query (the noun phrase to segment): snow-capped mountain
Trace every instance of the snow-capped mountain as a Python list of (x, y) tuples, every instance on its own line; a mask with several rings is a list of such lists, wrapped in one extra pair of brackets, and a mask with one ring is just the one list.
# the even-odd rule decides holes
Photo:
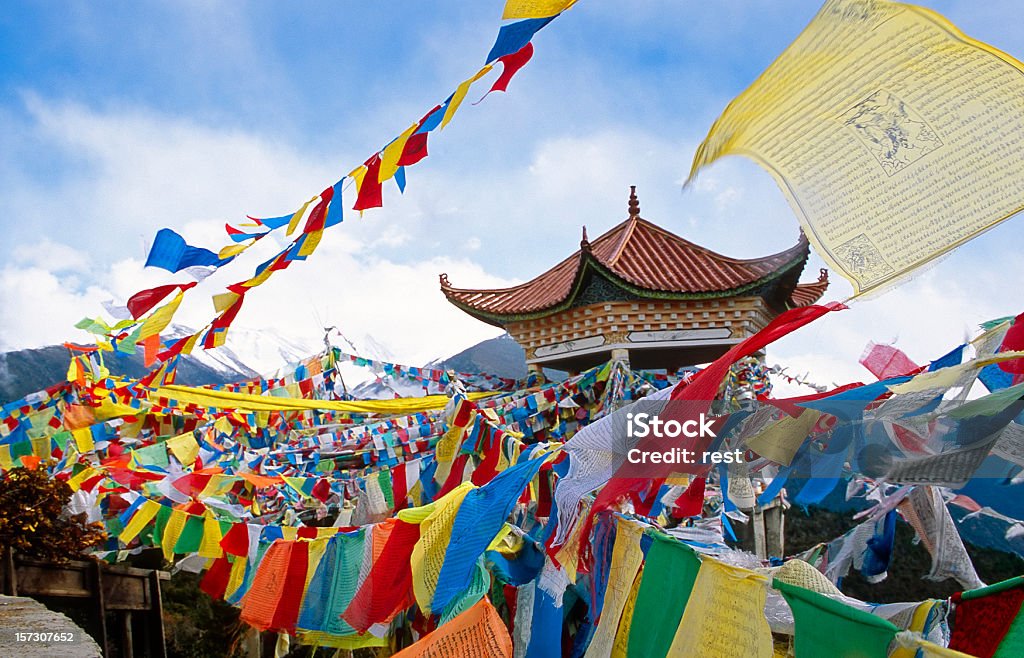
[[(324, 335), (286, 336), (272, 329), (257, 330), (244, 327), (233, 327), (224, 346), (211, 350), (196, 349), (192, 354), (183, 356), (177, 370), (177, 382), (186, 385), (221, 384), (259, 377), (279, 377), (293, 372), (297, 363), (325, 350)], [(15, 400), (64, 380), (71, 354), (62, 345), (0, 353), (0, 403)], [(526, 373), (523, 351), (508, 335), (483, 342), (451, 357), (433, 360), (427, 367), (454, 369), (461, 372), (486, 372), (506, 377), (521, 377)], [(423, 383), (412, 378), (387, 376), (382, 370), (343, 361), (338, 368), (349, 392), (358, 398), (371, 399), (418, 396), (444, 392), (436, 383), (424, 391)], [(371, 335), (345, 336), (333, 328), (327, 336), (331, 344), (344, 352), (383, 362), (403, 362)], [(147, 374), (141, 352), (137, 354), (104, 353), (104, 362), (114, 375), (138, 378)], [(193, 328), (172, 324), (163, 336), (167, 343), (193, 333)]]
[[(255, 329), (243, 327), (232, 327), (225, 345), (219, 348), (210, 350), (195, 350), (191, 356), (211, 367), (239, 371), (245, 369), (262, 375), (269, 376), (286, 367), (324, 350), (323, 342), (308, 336), (298, 337), (286, 336), (272, 329)], [(191, 334), (194, 330), (173, 324), (164, 336), (171, 339)]]

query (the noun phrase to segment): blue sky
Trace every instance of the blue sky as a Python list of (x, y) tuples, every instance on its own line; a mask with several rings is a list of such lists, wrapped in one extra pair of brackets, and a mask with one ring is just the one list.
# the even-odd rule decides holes
[[(80, 316), (100, 313), (100, 302), (168, 281), (164, 273), (141, 270), (147, 243), (161, 226), (173, 227), (193, 242), (214, 248), (224, 243), (222, 224), (250, 214), (279, 215), (292, 210), (377, 150), (479, 68), (497, 32), (503, 2), (429, 2), (411, 0), (382, 3), (292, 2), (8, 2), (0, 19), (0, 194), (8, 257), (0, 265), (0, 350), (86, 338), (71, 326)], [(770, 178), (750, 162), (729, 158), (707, 171), (693, 189), (681, 190), (695, 148), (718, 113), (794, 38), (819, 8), (819, 2), (610, 2), (583, 0), (535, 37), (536, 55), (504, 93), (472, 106), (487, 85), (476, 86), (448, 129), (431, 137), (430, 157), (409, 170), (405, 196), (386, 188), (384, 208), (347, 217), (306, 264), (296, 265), (253, 293), (237, 323), (250, 328), (270, 327), (316, 346), (321, 321), (339, 325), (356, 343), (369, 334), (401, 360), (417, 362), (456, 351), (495, 332), (446, 304), (437, 289), (437, 274), (446, 270), (455, 286), (491, 287), (527, 280), (575, 250), (583, 223), (593, 237), (624, 219), (629, 184), (638, 184), (643, 217), (728, 255), (751, 257), (785, 249), (796, 240), (798, 224)], [(1015, 217), (904, 284), (787, 339), (771, 356), (826, 383), (868, 376), (855, 362), (866, 341), (895, 342), (918, 361), (938, 356), (984, 319), (1020, 312), (1022, 219)], [(1024, 29), (1019, 27), (1017, 2), (925, 2), (975, 37), (1024, 58)], [(208, 298), (221, 285), (246, 278), (261, 252), (191, 294), (179, 319), (199, 327), (212, 315)], [(837, 279), (830, 297), (844, 299), (850, 288)], [(805, 278), (813, 278), (821, 262), (813, 257)]]

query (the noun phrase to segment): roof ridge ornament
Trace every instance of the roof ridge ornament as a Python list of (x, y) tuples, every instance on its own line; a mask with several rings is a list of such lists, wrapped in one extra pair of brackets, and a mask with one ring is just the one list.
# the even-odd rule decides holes
[(639, 218), (640, 208), (639, 201), (636, 192), (636, 185), (630, 185), (630, 195), (628, 204), (629, 214), (629, 218), (632, 219)]
[(585, 224), (582, 227), (582, 236), (580, 244), (580, 250), (589, 252), (591, 247), (590, 243), (588, 239), (587, 230)]

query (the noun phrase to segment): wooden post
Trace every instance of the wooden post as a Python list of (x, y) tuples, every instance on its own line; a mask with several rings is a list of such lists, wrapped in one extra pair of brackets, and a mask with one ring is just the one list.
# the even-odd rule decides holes
[(18, 592), (17, 577), (13, 554), (13, 550), (11, 546), (6, 546), (4, 552), (5, 581), (4, 585), (6, 594), (10, 596), (18, 596)]
[(768, 556), (784, 557), (784, 508), (777, 498), (765, 511), (764, 515), (766, 535), (766, 547)]
[(162, 598), (159, 571), (155, 570), (149, 574), (151, 599), (150, 606), (151, 621), (147, 630), (149, 650), (147, 655), (157, 658), (166, 658), (166, 647), (162, 613)]
[(106, 621), (106, 610), (101, 561), (95, 560), (92, 563), (96, 589), (95, 595), (100, 625), (99, 623), (100, 636), (98, 639), (104, 655), (109, 655), (110, 651)]
[(124, 658), (134, 658), (132, 626), (132, 610), (123, 610), (119, 616), (121, 624), (121, 640), (120, 655)]
[(753, 526), (755, 554), (761, 558), (767, 557), (764, 519), (764, 515), (760, 506), (755, 504), (753, 511), (751, 522)]

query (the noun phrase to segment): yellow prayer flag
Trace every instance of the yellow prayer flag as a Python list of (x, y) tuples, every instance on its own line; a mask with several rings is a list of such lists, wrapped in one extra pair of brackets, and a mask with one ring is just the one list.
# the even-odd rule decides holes
[[(15, 467), (11, 454), (9, 444), (0, 445), (0, 466), (5, 472)], [(73, 490), (77, 490), (78, 487), (74, 487)]]
[(690, 658), (772, 658), (774, 652), (771, 631), (764, 613), (768, 576), (726, 564), (704, 556), (694, 585), (668, 654)]
[(140, 330), (140, 339), (144, 339), (159, 334), (169, 325), (183, 298), (184, 294), (184, 290), (179, 290), (173, 299), (167, 304), (160, 307), (149, 316), (142, 324)]
[(643, 561), (643, 553), (640, 546), (643, 529), (641, 524), (619, 517), (616, 522), (616, 532), (603, 607), (586, 656), (597, 658), (606, 658), (611, 656), (621, 618), (637, 575)]
[(824, 259), (852, 284), (857, 295), (887, 283), (962, 244), (1024, 208), (1024, 64), (986, 44), (970, 38), (937, 13), (915, 6), (880, 0), (829, 0), (802, 33), (749, 88), (729, 104), (695, 154), (690, 176), (726, 154), (742, 154), (754, 159), (777, 180), (810, 240)]
[(79, 453), (82, 454), (92, 451), (94, 448), (94, 443), (91, 430), (87, 427), (72, 430), (72, 435), (75, 441)]
[(641, 566), (634, 579), (620, 617), (617, 630), (611, 652), (611, 658), (626, 658), (633, 616), (642, 578), (643, 567)]
[(780, 464), (788, 466), (805, 439), (810, 434), (821, 415), (817, 410), (805, 409), (797, 419), (787, 415), (778, 421), (768, 426), (765, 430), (747, 441), (747, 447), (756, 452), (760, 455)]
[(222, 416), (215, 421), (213, 426), (218, 432), (226, 434), (231, 434), (233, 431), (233, 427), (230, 422), (227, 418)]
[(238, 300), (240, 296), (232, 291), (213, 295), (212, 299), (215, 310), (218, 314), (222, 313)]
[(225, 590), (225, 598), (229, 597), (237, 591), (244, 582), (245, 573), (247, 564), (247, 560), (246, 556), (233, 556), (233, 560), (229, 576), (228, 583)]
[(199, 453), (199, 446), (192, 433), (185, 433), (172, 438), (166, 441), (166, 446), (182, 465), (190, 465), (194, 463)]
[(287, 227), (286, 235), (291, 235), (295, 230), (311, 203), (318, 198), (318, 196), (314, 196), (302, 205), (300, 209), (293, 214)]
[(502, 16), (502, 20), (532, 18), (545, 18), (557, 15), (575, 4), (577, 0), (508, 0), (505, 5)]
[(310, 495), (304, 492), (302, 488), (308, 478), (298, 477), (281, 476), (285, 483), (298, 493), (305, 499), (311, 499)]
[(72, 491), (78, 491), (81, 487), (82, 483), (91, 478), (101, 474), (99, 471), (91, 467), (86, 467), (85, 469), (70, 478), (67, 483), (71, 487)]
[(191, 354), (200, 336), (199, 331), (188, 338), (180, 353), (183, 354)]
[(310, 583), (328, 546), (328, 541), (325, 539), (317, 539), (309, 542), (307, 558), (307, 572), (305, 577), (303, 590), (307, 590)]
[(153, 519), (161, 508), (160, 504), (150, 500), (146, 500), (135, 512), (120, 534), (119, 537), (120, 541), (126, 545), (130, 544), (138, 535)]
[(265, 267), (260, 273), (241, 283), (241, 285), (247, 288), (252, 288), (261, 285), (271, 277), (276, 270), (270, 267)]
[(493, 67), (490, 65), (485, 65), (481, 70), (472, 77), (461, 83), (457, 88), (446, 109), (439, 128), (443, 130), (453, 117), (466, 96), (472, 84), (488, 73)]
[(307, 234), (298, 252), (298, 256), (303, 257), (312, 255), (320, 242), (323, 234), (323, 229), (313, 231)]
[(408, 128), (389, 144), (385, 147), (381, 153), (381, 164), (379, 170), (378, 181), (382, 183), (393, 177), (397, 171), (398, 167), (398, 162), (408, 140), (415, 132), (418, 128), (418, 124), (413, 124)]
[(413, 589), (416, 600), (422, 611), (429, 612), (437, 582), (451, 536), (455, 517), (466, 495), (475, 487), (470, 483), (462, 483), (435, 503), (429, 516), (420, 523), (420, 537), (414, 546), (410, 560), (413, 578)]
[(214, 348), (223, 346), (226, 342), (227, 332), (227, 328), (218, 331), (214, 331), (212, 337), (212, 346)]
[(365, 165), (361, 165), (348, 173), (347, 177), (354, 180), (357, 193), (361, 186), (368, 169)]
[(199, 494), (198, 498), (203, 499), (213, 496), (217, 496), (225, 494), (232, 489), (234, 485), (238, 482), (238, 477), (233, 475), (217, 474), (212, 474), (203, 489)]
[(174, 554), (174, 548), (180, 536), (189, 517), (190, 516), (181, 510), (173, 509), (161, 537), (161, 546), (164, 558), (169, 562), (173, 560)]
[(220, 545), (223, 535), (219, 521), (212, 517), (208, 516), (204, 518), (203, 531), (203, 535), (197, 553), (200, 557), (211, 558), (219, 558), (223, 556), (223, 550)]
[(228, 245), (220, 249), (218, 253), (218, 258), (223, 259), (234, 257), (242, 253), (250, 247), (251, 243), (249, 244), (236, 244)]

